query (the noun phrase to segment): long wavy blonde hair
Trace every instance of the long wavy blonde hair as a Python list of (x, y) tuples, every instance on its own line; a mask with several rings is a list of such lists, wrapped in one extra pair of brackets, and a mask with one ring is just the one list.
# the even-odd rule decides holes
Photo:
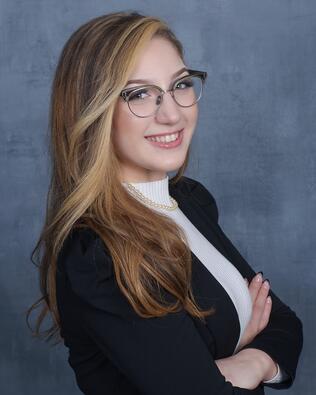
[[(32, 261), (38, 266), (41, 296), (27, 311), (27, 323), (35, 336), (43, 337), (48, 340), (56, 335), (60, 341), (60, 323), (56, 298), (56, 261), (64, 241), (71, 230), (77, 227), (89, 227), (97, 233), (111, 254), (115, 274), (119, 287), (138, 314), (143, 317), (155, 317), (178, 311), (183, 308), (191, 315), (202, 319), (214, 310), (203, 311), (196, 305), (191, 286), (191, 253), (184, 232), (169, 218), (147, 207), (129, 194), (121, 183), (118, 158), (115, 152), (111, 137), (113, 112), (120, 93), (126, 84), (141, 51), (154, 36), (160, 36), (170, 40), (183, 60), (183, 47), (166, 24), (158, 18), (141, 15), (136, 12), (118, 12), (94, 18), (74, 32), (64, 46), (56, 70), (52, 87), (50, 114), (50, 129), (51, 133), (50, 152), (52, 167), (51, 180), (47, 198), (46, 218), (40, 237), (31, 255)], [(161, 304), (159, 297), (159, 286), (168, 291), (176, 298), (176, 303), (169, 305)], [(34, 330), (29, 325), (30, 312), (41, 306)], [(171, 181), (175, 183), (179, 181), (188, 163), (188, 151), (185, 161)], [(41, 333), (40, 328), (49, 312), (53, 322), (50, 328)]]

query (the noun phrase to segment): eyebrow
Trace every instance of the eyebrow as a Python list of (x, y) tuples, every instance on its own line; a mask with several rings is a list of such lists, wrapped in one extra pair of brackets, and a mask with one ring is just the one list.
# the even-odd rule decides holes
[[(132, 83), (139, 83), (146, 84), (150, 84), (153, 82), (148, 80), (142, 79), (132, 79), (134, 80), (129, 80), (126, 85), (128, 85)], [(172, 79), (183, 73), (184, 71), (188, 71), (189, 70), (185, 67), (183, 67), (183, 68), (179, 70), (172, 75)]]

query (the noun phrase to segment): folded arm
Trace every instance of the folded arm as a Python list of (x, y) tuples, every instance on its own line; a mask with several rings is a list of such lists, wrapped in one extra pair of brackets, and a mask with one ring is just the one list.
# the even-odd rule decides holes
[[(274, 388), (287, 388), (291, 386), (295, 377), (299, 356), (302, 348), (303, 340), (302, 323), (293, 310), (279, 299), (274, 292), (270, 290), (269, 293), (272, 299), (272, 309), (268, 325), (249, 343), (241, 349), (253, 348), (261, 350), (269, 355), (280, 367), (280, 374), (276, 380), (271, 383), (264, 383)], [(212, 194), (199, 182), (195, 181), (191, 194), (202, 207), (204, 212), (206, 211), (210, 226), (215, 233), (219, 237), (222, 244), (229, 257), (230, 262), (238, 269), (243, 276), (247, 278), (249, 283), (255, 275), (255, 272), (239, 252), (226, 235), (221, 228), (218, 222), (218, 210), (216, 202)], [(278, 383), (282, 376), (283, 381)]]

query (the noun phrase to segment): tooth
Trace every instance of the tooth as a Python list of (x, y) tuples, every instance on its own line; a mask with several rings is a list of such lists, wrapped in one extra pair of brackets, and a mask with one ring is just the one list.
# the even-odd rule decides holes
[(148, 137), (148, 140), (153, 141), (167, 143), (173, 141), (175, 141), (179, 136), (179, 132), (168, 135), (156, 137)]

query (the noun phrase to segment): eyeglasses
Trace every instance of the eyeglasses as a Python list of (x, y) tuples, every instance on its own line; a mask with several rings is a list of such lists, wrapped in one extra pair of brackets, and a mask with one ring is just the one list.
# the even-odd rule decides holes
[(168, 92), (169, 92), (177, 104), (181, 107), (190, 107), (199, 101), (202, 95), (203, 86), (207, 76), (207, 72), (194, 70), (187, 70), (188, 74), (175, 81), (171, 89), (166, 91), (155, 85), (142, 85), (137, 87), (127, 88), (121, 91), (120, 95), (127, 103), (130, 110), (133, 114), (139, 117), (144, 118), (152, 116), (158, 111), (163, 100), (163, 95)]

